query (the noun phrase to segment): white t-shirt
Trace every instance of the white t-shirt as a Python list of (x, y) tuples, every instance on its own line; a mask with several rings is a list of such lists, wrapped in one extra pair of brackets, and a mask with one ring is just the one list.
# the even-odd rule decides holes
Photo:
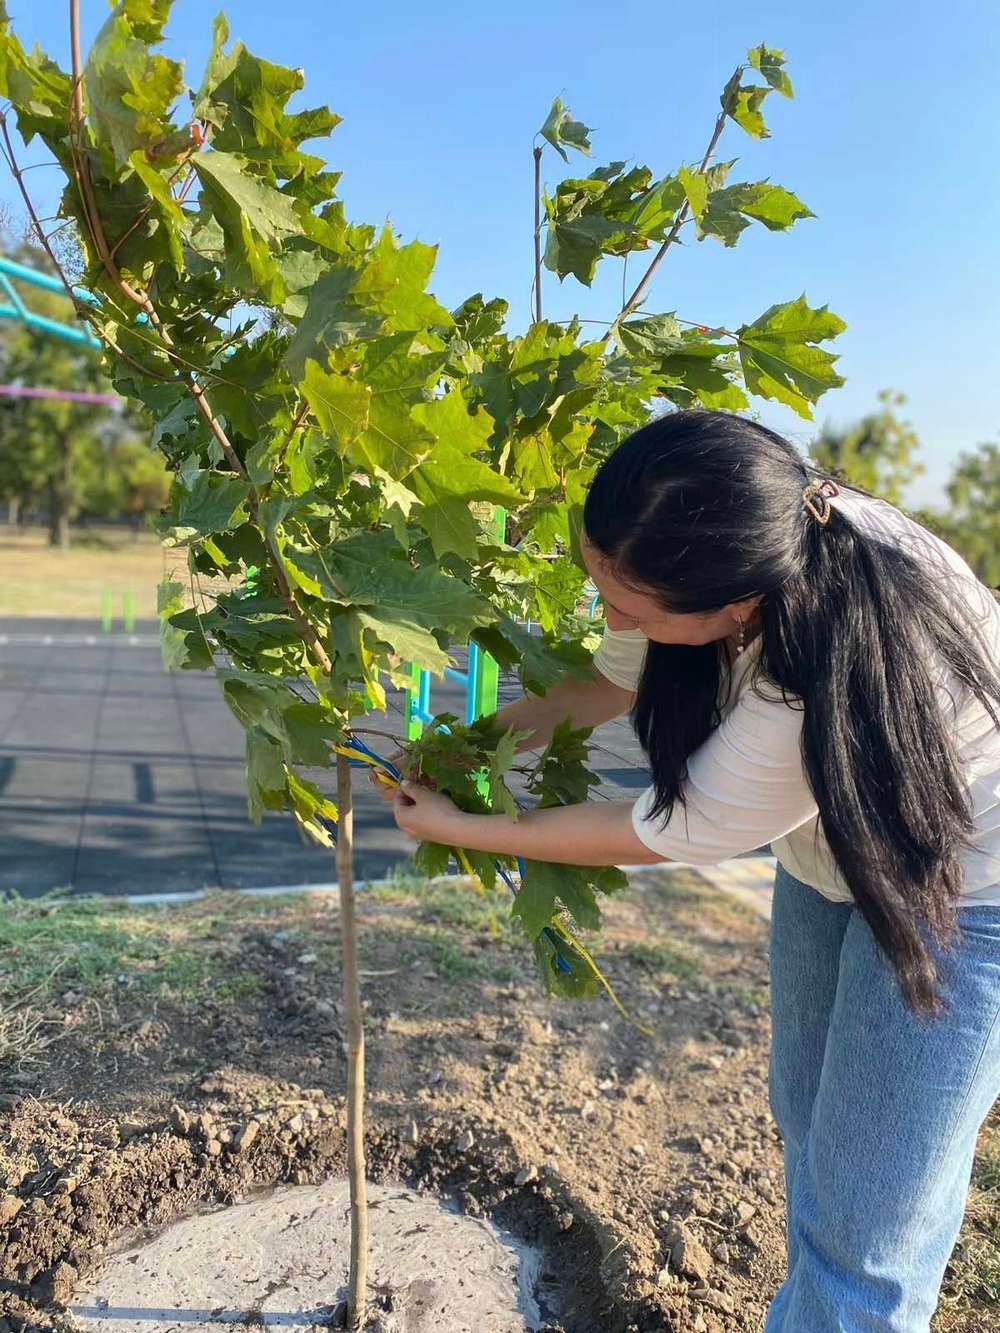
[[(633, 806), (632, 823), (639, 840), (665, 858), (690, 864), (712, 864), (770, 843), (777, 859), (791, 874), (833, 901), (852, 901), (852, 895), (836, 865), (818, 820), (818, 808), (804, 772), (800, 746), (803, 714), (800, 707), (788, 707), (777, 688), (762, 680), (749, 689), (748, 676), (760, 653), (759, 637), (736, 660), (721, 723), (689, 759), (685, 806), (677, 802), (668, 823), (648, 818), (655, 793), (648, 787)], [(962, 773), (968, 786), (975, 823), (972, 845), (962, 856), (966, 887), (961, 903), (1000, 905), (1000, 733), (981, 704), (951, 677), (943, 661), (937, 679), (939, 701), (953, 726)], [(886, 502), (843, 491), (830, 503), (859, 530), (907, 551), (924, 566), (929, 577), (947, 580), (950, 598), (964, 600), (974, 619), (988, 657), (1000, 662), (1000, 604), (952, 548)], [(641, 630), (606, 630), (594, 657), (594, 665), (615, 684), (632, 691), (637, 687), (648, 640)]]

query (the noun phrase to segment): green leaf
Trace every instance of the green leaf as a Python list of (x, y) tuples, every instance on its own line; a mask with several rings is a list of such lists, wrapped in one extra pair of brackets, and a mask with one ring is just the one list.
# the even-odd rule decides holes
[(680, 324), (673, 313), (626, 320), (613, 327), (613, 332), (627, 351), (639, 355), (661, 357), (683, 347), (684, 341)]
[(301, 388), (304, 397), (312, 409), (320, 428), (341, 453), (345, 453), (367, 428), (372, 391), (368, 386), (347, 375), (324, 371), (316, 361), (308, 360)]
[(770, 137), (760, 109), (771, 89), (748, 85), (737, 87), (727, 114), (752, 137), (761, 139)]
[(431, 631), (408, 622), (392, 618), (391, 614), (383, 614), (380, 609), (354, 609), (350, 614), (354, 616), (360, 629), (369, 631), (375, 640), (404, 662), (412, 662), (421, 667), (440, 675), (454, 660), (443, 650)]
[(177, 132), (167, 118), (168, 110), (184, 89), (182, 65), (149, 51), (148, 40), (158, 41), (161, 22), (152, 25), (137, 16), (138, 32), (129, 16), (138, 9), (135, 5), (124, 4), (119, 6), (102, 27), (92, 47), (83, 72), (85, 98), (90, 124), (98, 139), (108, 142), (116, 168), (122, 168), (137, 149), (154, 152), (160, 143)]
[(507, 729), (497, 742), (489, 760), (487, 778), (491, 808), (516, 819), (519, 813), (517, 803), (507, 787), (505, 778), (515, 760), (517, 745), (532, 734), (531, 729), (517, 731), (512, 727)]
[(248, 788), (248, 812), (255, 823), (260, 824), (264, 809), (279, 810), (283, 808), (286, 788), (285, 770), (280, 747), (260, 726), (252, 725), (246, 729), (246, 765)]
[(290, 199), (253, 176), (249, 171), (246, 159), (231, 153), (213, 151), (196, 154), (192, 163), (202, 185), (201, 197), (223, 230), (227, 279), (238, 288), (245, 289), (248, 295), (258, 292), (268, 301), (282, 301), (286, 293), (272, 250), (280, 245), (283, 237), (301, 231), (301, 225)]
[[(649, 169), (641, 166), (626, 171), (624, 162), (614, 162), (584, 178), (561, 181), (554, 198), (546, 198), (547, 232), (544, 264), (562, 278), (571, 273), (586, 285), (590, 285), (601, 256), (607, 254), (620, 255), (649, 247), (650, 234), (636, 225), (635, 218), (642, 213), (639, 203), (646, 194), (651, 176)], [(660, 215), (654, 210), (654, 219)]]
[(767, 181), (738, 184), (711, 192), (708, 196), (707, 207), (700, 217), (697, 230), (699, 239), (706, 235), (716, 236), (728, 246), (733, 245), (748, 223), (745, 219), (756, 219), (772, 231), (786, 230), (797, 220), (816, 216), (792, 193)]
[(560, 154), (564, 160), (568, 161), (568, 156), (563, 145), (567, 145), (586, 155), (590, 154), (589, 128), (582, 123), (571, 118), (571, 113), (558, 96), (554, 100), (548, 116), (539, 132)]
[(752, 66), (758, 70), (772, 88), (788, 98), (792, 98), (794, 94), (791, 82), (783, 67), (785, 63), (784, 54), (782, 50), (767, 47), (763, 44), (748, 51), (748, 58)]
[(429, 456), (407, 477), (407, 485), (423, 504), (415, 519), (431, 536), (435, 554), (440, 557), (452, 551), (468, 559), (475, 559), (480, 528), (469, 507), (471, 501), (488, 501), (500, 505), (515, 505), (523, 502), (523, 497), (512, 483), (474, 454), (486, 450), (493, 426), (492, 419), (481, 409), (471, 415), (458, 390), (454, 390), (430, 402), (414, 406), (412, 417), (438, 438)]
[(698, 171), (692, 171), (685, 167), (681, 167), (676, 175), (689, 204), (691, 212), (697, 220), (701, 218), (706, 206), (708, 195), (708, 182), (704, 174)]
[(208, 471), (198, 471), (189, 485), (180, 487), (175, 519), (178, 526), (192, 529), (195, 533), (206, 536), (238, 527), (246, 518), (246, 505), (250, 488), (248, 483), (237, 477), (222, 475)]
[(562, 907), (567, 908), (579, 926), (597, 930), (601, 923), (600, 913), (589, 877), (589, 868), (525, 860), (522, 882), (511, 909), (513, 915), (520, 919), (526, 933), (533, 938), (540, 934)]
[(295, 383), (301, 383), (308, 358), (325, 364), (329, 350), (360, 339), (370, 338), (380, 332), (384, 322), (383, 317), (350, 298), (361, 271), (347, 265), (338, 265), (325, 272), (309, 290), (304, 313), (285, 352), (285, 362)]
[(796, 300), (771, 307), (751, 325), (742, 326), (738, 331), (738, 347), (745, 380), (750, 392), (785, 403), (805, 419), (812, 419), (810, 404), (815, 403), (824, 391), (844, 384), (844, 379), (832, 367), (838, 356), (814, 345), (841, 333), (847, 325), (825, 306), (815, 309), (808, 307), (804, 294)]
[(291, 547), (286, 549), (286, 559), (314, 582), (324, 600), (346, 606), (363, 607), (387, 620), (431, 630), (443, 630), (456, 638), (466, 637), (475, 626), (490, 623), (494, 617), (487, 602), (461, 581), (444, 574), (432, 566), (413, 567), (407, 560), (395, 558), (395, 542), (390, 532), (361, 533), (322, 551), (307, 551)]
[(394, 331), (418, 331), (430, 328), (449, 329), (453, 324), (452, 315), (425, 290), (436, 260), (437, 248), (415, 240), (401, 248), (397, 245), (391, 230), (387, 225), (382, 231), (354, 288), (358, 298), (366, 300), (385, 316), (387, 328)]

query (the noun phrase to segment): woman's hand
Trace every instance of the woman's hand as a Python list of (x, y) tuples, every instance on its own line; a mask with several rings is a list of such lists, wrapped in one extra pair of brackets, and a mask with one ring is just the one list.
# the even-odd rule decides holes
[(400, 830), (417, 840), (462, 847), (462, 832), (465, 821), (475, 818), (460, 810), (448, 796), (417, 783), (406, 781), (392, 793), (394, 819)]

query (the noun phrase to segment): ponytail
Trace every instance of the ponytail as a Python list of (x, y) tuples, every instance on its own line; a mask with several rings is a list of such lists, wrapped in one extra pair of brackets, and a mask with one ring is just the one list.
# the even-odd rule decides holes
[[(974, 696), (1000, 727), (1000, 683), (967, 604), (967, 592), (930, 573), (905, 551), (860, 532), (815, 490), (818, 512), (803, 505), (803, 487), (820, 477), (776, 432), (731, 414), (698, 410), (669, 413), (633, 434), (604, 462), (593, 480), (584, 509), (585, 532), (622, 579), (679, 613), (706, 613), (760, 595), (763, 647), (752, 688), (778, 687), (787, 706), (803, 710), (802, 751), (804, 768), (836, 866), (894, 970), (906, 1002), (917, 1015), (940, 1013), (937, 968), (920, 926), (925, 923), (937, 945), (947, 948), (963, 886), (961, 855), (974, 830), (970, 803), (956, 751), (952, 712), (964, 691)], [(720, 686), (727, 677), (717, 644), (693, 647), (650, 642), (631, 717), (651, 767), (654, 797), (649, 817), (667, 816), (684, 801), (688, 759), (720, 722)]]

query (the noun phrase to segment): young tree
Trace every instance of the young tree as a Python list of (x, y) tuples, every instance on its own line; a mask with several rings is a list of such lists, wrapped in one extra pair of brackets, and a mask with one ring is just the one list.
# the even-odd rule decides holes
[[(589, 284), (599, 263), (639, 253), (649, 262), (635, 290), (598, 336), (577, 319), (562, 324), (541, 317), (542, 219), (537, 230), (535, 320), (524, 333), (506, 330), (506, 303), (475, 294), (449, 312), (427, 290), (435, 249), (346, 218), (334, 173), (302, 144), (333, 129), (338, 119), (325, 108), (288, 111), (303, 75), (253, 56), (217, 18), (206, 74), (186, 105), (181, 67), (158, 52), (170, 0), (122, 0), (84, 61), (71, 0), (72, 72), (24, 49), (6, 24), (0, 50), (0, 92), (10, 98), (23, 137), (40, 136), (68, 178), (61, 210), (80, 227), (87, 287), (100, 302), (80, 309), (104, 341), (116, 388), (146, 406), (175, 479), (164, 537), (187, 548), (196, 609), (181, 611), (179, 584), (163, 589), (166, 652), (174, 665), (215, 670), (225, 699), (246, 728), (249, 810), (286, 808), (321, 843), (335, 820), (343, 939), (353, 1237), (348, 1326), (364, 1323), (366, 1233), (362, 1108), (364, 1051), (354, 923), (350, 756), (356, 720), (386, 703), (386, 686), (407, 687), (409, 662), (441, 673), (451, 644), (472, 640), (541, 694), (566, 672), (587, 672), (589, 627), (575, 610), (586, 577), (576, 551), (583, 497), (596, 466), (659, 400), (740, 410), (752, 394), (781, 400), (807, 419), (819, 394), (842, 382), (825, 344), (845, 327), (836, 315), (797, 296), (729, 329), (640, 308), (651, 277), (682, 234), (732, 245), (753, 221), (779, 231), (812, 214), (792, 193), (767, 181), (728, 181), (735, 162), (715, 158), (727, 123), (766, 138), (762, 107), (769, 94), (793, 95), (781, 51), (755, 47), (724, 86), (704, 152), (662, 175), (618, 161), (562, 183), (544, 199), (544, 267)], [(624, 885), (617, 869), (526, 864), (514, 905), (551, 991), (593, 994), (600, 974), (566, 916), (587, 927), (598, 925), (597, 895)], [(467, 809), (517, 811), (506, 779), (518, 737), (488, 719), (466, 728), (451, 720), (451, 731), (431, 730), (410, 755)], [(533, 768), (527, 786), (541, 803), (577, 801), (596, 780), (586, 767), (586, 734), (564, 724)], [(425, 846), (417, 853), (426, 869), (443, 868), (452, 853), (490, 889), (512, 865), (477, 852)], [(557, 100), (540, 134), (561, 155), (590, 152), (589, 132)], [(335, 802), (298, 773), (336, 760)], [(35, 217), (8, 127), (0, 123), (7, 160)], [(211, 603), (197, 596), (201, 573), (231, 582)], [(493, 517), (498, 505), (513, 516), (503, 531)]]

